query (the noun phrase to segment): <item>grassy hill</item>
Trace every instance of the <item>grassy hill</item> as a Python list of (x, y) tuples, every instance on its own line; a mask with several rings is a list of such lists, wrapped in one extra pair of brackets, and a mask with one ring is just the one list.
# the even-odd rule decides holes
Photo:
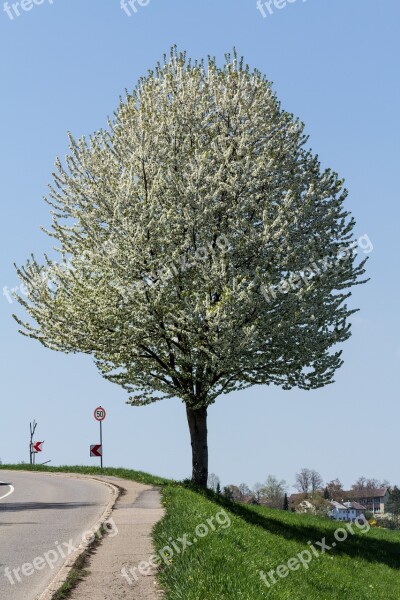
[[(353, 526), (354, 535), (342, 523), (338, 524), (323, 518), (258, 507), (241, 506), (207, 497), (187, 489), (166, 487), (164, 493), (167, 510), (167, 517), (156, 526), (155, 537), (158, 548), (169, 536), (174, 540), (179, 533), (186, 532), (193, 538), (198, 523), (205, 523), (223, 507), (231, 522), (229, 527), (216, 529), (190, 547), (182, 555), (174, 554), (172, 565), (161, 572), (160, 581), (169, 592), (166, 598), (177, 600), (241, 599), (334, 600), (400, 599), (400, 533)], [(265, 573), (266, 584), (261, 578), (260, 571)], [(273, 569), (273, 579), (267, 574)]]
[[(363, 523), (350, 527), (345, 523), (336, 523), (323, 518), (258, 507), (243, 506), (214, 495), (193, 489), (190, 485), (170, 481), (139, 472), (122, 469), (104, 469), (103, 473), (161, 486), (166, 515), (156, 526), (153, 533), (158, 556), (160, 586), (166, 590), (165, 600), (247, 600), (274, 599), (284, 600), (400, 600), (400, 533), (381, 529), (371, 529)], [(82, 467), (54, 468), (41, 467), (43, 471), (63, 471), (99, 474), (99, 469)]]

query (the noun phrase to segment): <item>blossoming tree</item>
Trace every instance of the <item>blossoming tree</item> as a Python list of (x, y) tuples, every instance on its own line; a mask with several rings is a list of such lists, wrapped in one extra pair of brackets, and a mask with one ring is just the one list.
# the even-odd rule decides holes
[[(257, 71), (251, 71), (235, 55), (228, 55), (221, 69), (213, 59), (195, 63), (173, 49), (169, 57), (146, 75), (119, 106), (107, 129), (76, 141), (70, 135), (70, 152), (63, 165), (59, 158), (47, 201), (52, 206), (53, 224), (47, 233), (56, 240), (60, 258), (38, 261), (33, 257), (17, 270), (29, 293), (19, 300), (31, 318), (27, 321), (17, 317), (21, 333), (40, 341), (45, 347), (64, 352), (80, 352), (92, 355), (101, 375), (129, 391), (129, 403), (136, 406), (178, 396), (185, 406), (192, 444), (193, 481), (205, 487), (208, 473), (207, 409), (219, 395), (261, 384), (310, 389), (330, 384), (342, 360), (336, 345), (350, 337), (348, 298), (350, 287), (360, 282), (365, 260), (356, 265), (353, 233), (354, 221), (343, 206), (346, 196), (342, 181), (331, 170), (321, 170), (317, 157), (307, 150), (303, 124), (282, 109), (267, 79)], [(303, 279), (309, 266), (323, 258), (331, 266)], [(279, 289), (281, 293), (265, 295), (264, 290)]]

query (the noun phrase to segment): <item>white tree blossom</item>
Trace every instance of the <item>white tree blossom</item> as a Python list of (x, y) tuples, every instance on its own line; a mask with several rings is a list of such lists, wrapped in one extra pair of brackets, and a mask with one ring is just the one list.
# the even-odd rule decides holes
[[(331, 383), (336, 369), (342, 365), (341, 351), (335, 346), (350, 336), (349, 288), (360, 281), (365, 261), (355, 265), (353, 229), (354, 221), (344, 207), (346, 195), (342, 182), (332, 170), (321, 170), (319, 159), (306, 149), (303, 123), (282, 109), (267, 79), (230, 54), (221, 69), (211, 57), (207, 62), (193, 62), (173, 49), (169, 57), (141, 80), (120, 104), (109, 124), (88, 139), (70, 139), (70, 152), (64, 163), (58, 158), (48, 200), (52, 208), (53, 222), (47, 233), (55, 239), (60, 259), (39, 262), (33, 257), (18, 272), (28, 291), (27, 299), (19, 298), (31, 318), (28, 322), (18, 319), (23, 334), (35, 338), (48, 348), (64, 352), (81, 352), (92, 355), (101, 374), (129, 391), (131, 405), (141, 405), (165, 398), (179, 397), (186, 405), (193, 450), (193, 479), (205, 486), (207, 479), (206, 409), (221, 394), (260, 384), (311, 389)], [(287, 278), (328, 255), (336, 262), (334, 268), (322, 271), (310, 280), (266, 302), (262, 291), (281, 284)]]

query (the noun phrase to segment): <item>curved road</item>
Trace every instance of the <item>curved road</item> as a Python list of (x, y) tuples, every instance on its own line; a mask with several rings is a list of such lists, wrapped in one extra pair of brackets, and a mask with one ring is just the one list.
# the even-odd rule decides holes
[(96, 481), (44, 474), (0, 470), (0, 598), (6, 600), (35, 600), (46, 588), (63, 565), (68, 555), (82, 540), (82, 536), (91, 529), (103, 512), (110, 498), (110, 491), (108, 487)]

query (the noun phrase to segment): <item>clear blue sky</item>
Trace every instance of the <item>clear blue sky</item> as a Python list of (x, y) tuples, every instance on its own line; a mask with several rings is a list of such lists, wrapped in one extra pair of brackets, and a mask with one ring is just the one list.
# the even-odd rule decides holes
[[(67, 129), (77, 137), (102, 127), (124, 93), (175, 44), (196, 58), (214, 54), (220, 59), (235, 46), (249, 64), (258, 68), (270, 78), (285, 108), (305, 121), (312, 149), (319, 155), (323, 165), (331, 167), (345, 177), (350, 192), (348, 207), (357, 218), (357, 235), (367, 234), (374, 245), (367, 269), (372, 282), (355, 290), (352, 304), (362, 309), (354, 319), (353, 337), (344, 347), (345, 364), (331, 387), (311, 392), (285, 391), (272, 387), (260, 387), (222, 397), (209, 410), (210, 470), (218, 474), (224, 484), (261, 481), (270, 473), (293, 483), (295, 472), (305, 466), (319, 470), (326, 481), (339, 476), (347, 487), (361, 474), (400, 483), (398, 463), (400, 422), (399, 385), (400, 358), (399, 295), (399, 87), (398, 73), (400, 6), (399, 0), (297, 0), (263, 18), (254, 0), (151, 0), (128, 17), (117, 0), (48, 0), (18, 15), (0, 10), (1, 69), (1, 249), (0, 288), (19, 285), (12, 262), (23, 263), (32, 251), (39, 257), (52, 243), (38, 228), (49, 223), (48, 207), (41, 199), (51, 178), (55, 156), (67, 153)], [(125, 392), (101, 379), (89, 357), (56, 354), (19, 335), (11, 314), (20, 308), (0, 295), (1, 344), (1, 385), (0, 456), (4, 462), (27, 460), (29, 421), (34, 418), (39, 422), (37, 438), (46, 440), (42, 460), (52, 460), (52, 464), (97, 462), (87, 457), (89, 444), (97, 442), (98, 429), (91, 412), (100, 403), (109, 413), (104, 425), (105, 464), (137, 468), (178, 479), (191, 474), (190, 446), (183, 404), (174, 399), (143, 408), (127, 407)]]

